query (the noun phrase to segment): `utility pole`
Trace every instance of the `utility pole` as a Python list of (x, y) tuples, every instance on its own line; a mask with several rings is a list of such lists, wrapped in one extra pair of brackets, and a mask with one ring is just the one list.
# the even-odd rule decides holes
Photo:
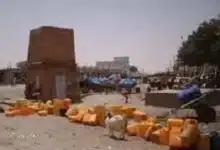
[(9, 62), (8, 67), (8, 84), (12, 85), (10, 84), (12, 84), (11, 79), (12, 81), (11, 69), (12, 71), (11, 66), (11, 62)]
[(173, 72), (176, 71), (176, 67), (175, 69), (176, 65), (176, 59), (174, 58), (176, 58), (174, 54), (173, 56)]
[[(185, 76), (185, 62), (183, 60), (183, 76)], [(183, 36), (181, 36), (182, 43), (184, 41)]]

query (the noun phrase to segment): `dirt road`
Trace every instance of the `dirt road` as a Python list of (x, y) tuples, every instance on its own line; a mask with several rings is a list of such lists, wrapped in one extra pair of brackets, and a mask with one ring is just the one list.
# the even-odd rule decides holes
[[(68, 149), (77, 150), (138, 150), (166, 150), (169, 148), (147, 142), (139, 138), (135, 137), (127, 137), (127, 141), (116, 141), (108, 137), (104, 128), (100, 127), (96, 127), (86, 126), (79, 124), (71, 123), (65, 118), (49, 116), (50, 117), (42, 117), (36, 116), (22, 117), (6, 118), (4, 114), (0, 114), (1, 125), (0, 128), (0, 149), (3, 150), (46, 150), (50, 149), (55, 150), (70, 150)], [(79, 105), (93, 106), (91, 105), (98, 104), (106, 103), (113, 104), (118, 104), (123, 103), (122, 97), (117, 94), (111, 94), (107, 95), (101, 94), (97, 94), (84, 98), (84, 103)], [(139, 100), (137, 95), (133, 95), (130, 104), (135, 105), (139, 107), (144, 109), (143, 103)], [(151, 112), (153, 114), (158, 113), (158, 112), (149, 107), (144, 110)]]
[(106, 136), (106, 132), (104, 128), (98, 127), (93, 127), (69, 123), (67, 119), (58, 117), (46, 117), (44, 118), (36, 116), (32, 116), (25, 118), (15, 117), (17, 118), (5, 118), (4, 116), (0, 116), (1, 120), (0, 135), (0, 149), (3, 150), (39, 150), (39, 149), (44, 150), (52, 149), (55, 150), (67, 150), (71, 149), (78, 150), (98, 150), (96, 149), (105, 150), (153, 150), (166, 150), (166, 147), (161, 147), (157, 145), (145, 141), (136, 137), (127, 137), (128, 141), (116, 141), (111, 139)]
[[(77, 150), (139, 150), (168, 150), (168, 147), (161, 146), (147, 142), (137, 137), (127, 137), (127, 141), (116, 141), (108, 137), (104, 128), (100, 127), (96, 127), (86, 126), (79, 124), (71, 123), (65, 118), (51, 116), (47, 117), (32, 116), (26, 117), (22, 117), (6, 118), (4, 114), (0, 114), (0, 119), (1, 123), (0, 128), (0, 150), (46, 150), (50, 149), (55, 150), (70, 150), (68, 149)], [(84, 98), (83, 103), (78, 105), (91, 106), (95, 104), (102, 104), (106, 103), (113, 104), (121, 104), (124, 102), (120, 94), (116, 94), (95, 94)], [(134, 94), (129, 101), (129, 105), (133, 105), (143, 110), (152, 116), (159, 115), (168, 111), (170, 109), (162, 108), (157, 108), (149, 106), (145, 106), (143, 101), (140, 100), (140, 95)], [(19, 98), (22, 98), (23, 94), (24, 87), (23, 85), (19, 85), (14, 87), (8, 86), (0, 86), (0, 100), (6, 97), (10, 97), (13, 101)], [(210, 124), (212, 125), (206, 129), (220, 130), (219, 122), (218, 124)], [(220, 110), (220, 106), (216, 106), (216, 110)]]

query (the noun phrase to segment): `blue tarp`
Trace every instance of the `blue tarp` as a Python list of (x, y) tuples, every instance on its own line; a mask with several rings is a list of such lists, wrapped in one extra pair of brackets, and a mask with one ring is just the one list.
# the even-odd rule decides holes
[(185, 86), (183, 90), (182, 90), (177, 94), (177, 98), (182, 101), (187, 102), (196, 98), (200, 97), (202, 95), (200, 89), (198, 85), (194, 84), (193, 85), (189, 85)]
[(89, 84), (100, 84), (98, 85), (103, 84), (109, 83), (109, 79), (105, 77), (98, 77), (100, 78), (94, 77), (89, 77), (88, 80)]
[(101, 84), (101, 83), (98, 78), (94, 77), (89, 77), (88, 80), (89, 84)]
[(120, 87), (123, 88), (134, 88), (136, 85), (137, 84), (135, 79), (127, 78), (125, 79), (121, 79), (121, 81), (119, 83)]
[[(94, 84), (98, 85), (96, 84), (100, 85), (105, 84), (109, 84), (110, 82), (110, 80), (108, 78), (104, 77), (96, 78), (98, 77), (89, 77), (88, 80), (89, 84)], [(127, 78), (125, 79), (121, 79), (121, 81), (119, 83), (120, 87), (125, 88), (131, 88), (135, 87), (137, 83), (136, 84), (136, 79)]]
[(109, 83), (109, 79), (105, 77), (101, 77), (97, 80), (99, 80), (101, 84), (105, 84)]

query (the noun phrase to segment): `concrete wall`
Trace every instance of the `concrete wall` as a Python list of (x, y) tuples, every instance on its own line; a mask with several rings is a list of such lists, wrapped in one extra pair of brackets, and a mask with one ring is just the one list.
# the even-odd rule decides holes
[[(147, 105), (163, 107), (170, 108), (179, 108), (181, 106), (181, 102), (179, 100), (178, 101), (176, 96), (177, 92), (167, 93), (169, 92), (161, 92), (155, 93), (157, 92), (153, 92), (151, 93), (147, 93), (145, 99), (145, 104)], [(215, 92), (214, 92), (207, 97), (207, 101), (206, 102), (212, 106), (220, 105), (220, 92), (219, 90)]]

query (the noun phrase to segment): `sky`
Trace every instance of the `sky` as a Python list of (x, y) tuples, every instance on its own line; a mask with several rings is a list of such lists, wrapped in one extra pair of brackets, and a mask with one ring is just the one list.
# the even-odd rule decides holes
[(19, 61), (26, 60), (29, 39), (29, 31), (43, 25), (49, 25), (74, 29), (75, 41), (75, 46), (76, 60), (79, 65), (95, 65), (96, 61), (112, 60), (116, 56), (129, 56), (132, 65), (136, 65), (141, 71), (150, 72), (161, 71), (165, 69), (173, 59), (182, 41), (181, 36), (186, 39), (188, 34), (192, 32), (201, 22), (217, 16), (220, 12), (220, 0), (0, 0), (0, 68), (6, 68), (10, 62), (13, 66)]

